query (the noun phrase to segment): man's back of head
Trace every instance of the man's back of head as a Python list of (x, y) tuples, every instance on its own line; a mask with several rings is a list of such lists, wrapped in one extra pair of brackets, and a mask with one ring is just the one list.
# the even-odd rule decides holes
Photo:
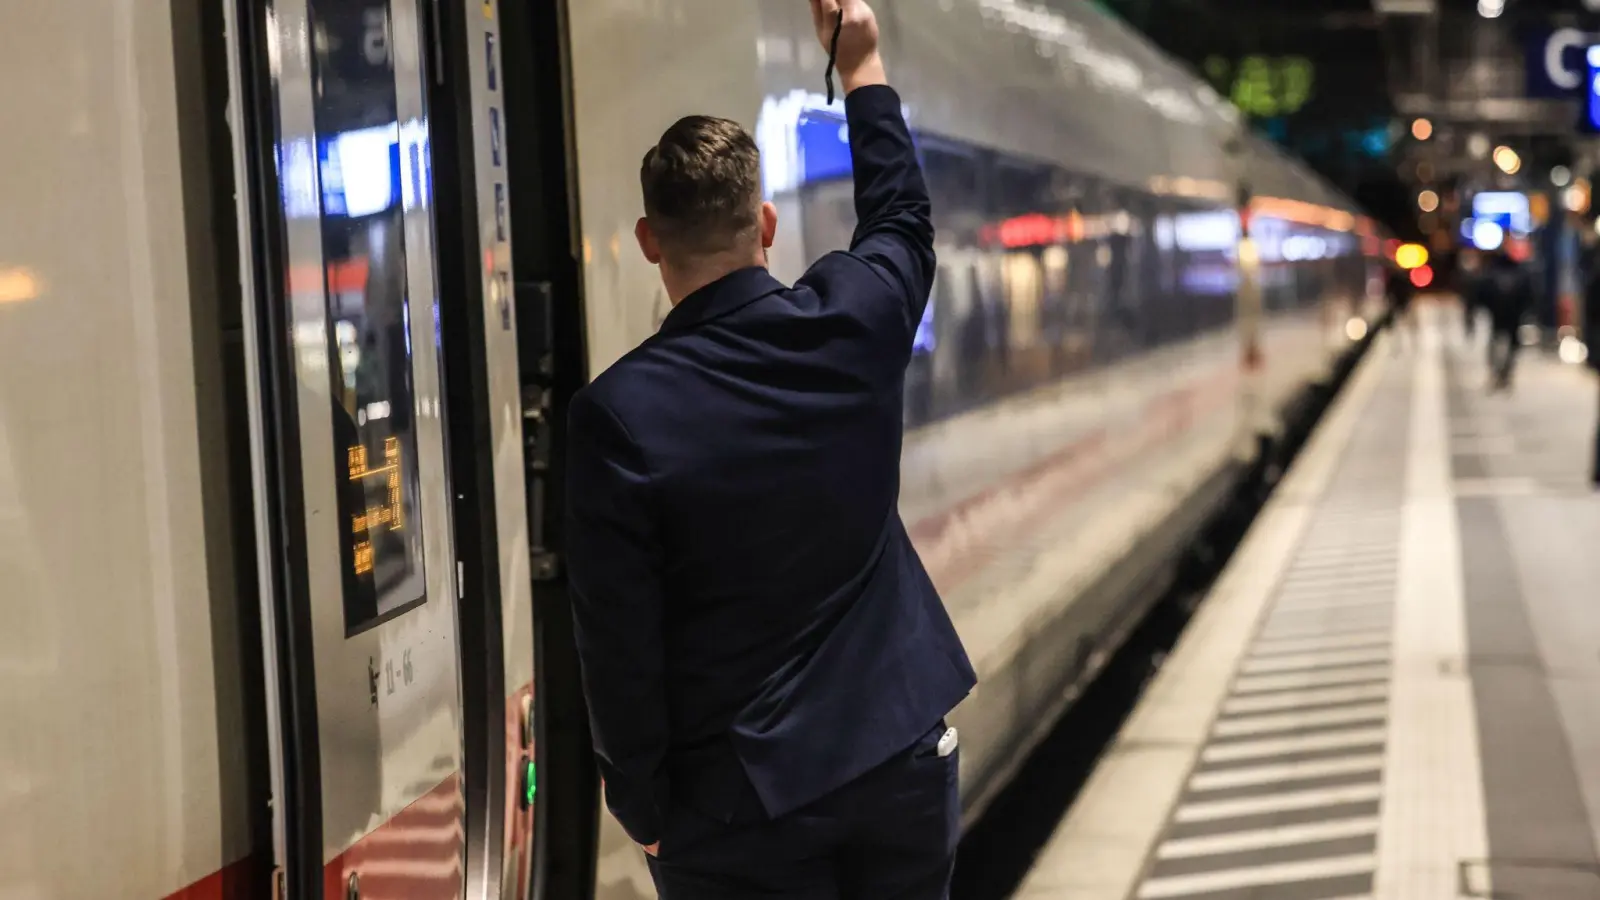
[(635, 232), (647, 261), (662, 266), (662, 276), (674, 305), (695, 290), (735, 270), (765, 263), (765, 250), (771, 246), (776, 227), (776, 209), (762, 200), (760, 151), (750, 133), (731, 120), (705, 116), (689, 116), (671, 126), (645, 156), (640, 170), (645, 212)]

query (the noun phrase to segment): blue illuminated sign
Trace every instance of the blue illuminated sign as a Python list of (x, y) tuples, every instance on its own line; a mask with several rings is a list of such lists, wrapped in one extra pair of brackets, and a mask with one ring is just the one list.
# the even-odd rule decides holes
[(1587, 132), (1600, 132), (1600, 46), (1590, 46), (1586, 52), (1586, 94), (1584, 106), (1584, 127)]
[[(377, 214), (401, 206), (408, 209), (427, 204), (431, 187), (430, 161), (426, 126), (418, 121), (365, 128), (317, 137), (314, 157), (310, 140), (289, 141), (279, 148), (285, 207), (290, 218), (325, 216), (357, 218)], [(320, 209), (317, 186), (320, 180)]]
[(1526, 67), (1525, 85), (1527, 96), (1539, 98), (1563, 98), (1583, 94), (1587, 89), (1585, 54), (1594, 39), (1592, 35), (1575, 28), (1564, 27), (1550, 30), (1540, 29), (1529, 33), (1524, 48)]
[(397, 126), (390, 125), (339, 133), (319, 141), (319, 148), (324, 214), (331, 217), (363, 217), (390, 209), (400, 200), (402, 192), (402, 168)]
[(808, 110), (801, 114), (796, 126), (796, 132), (801, 168), (800, 183), (805, 184), (847, 177), (852, 173), (852, 166), (847, 125), (842, 118), (822, 111)]
[(1472, 207), (1475, 226), (1491, 221), (1504, 233), (1526, 235), (1532, 231), (1531, 211), (1527, 195), (1513, 191), (1478, 192), (1473, 198)]

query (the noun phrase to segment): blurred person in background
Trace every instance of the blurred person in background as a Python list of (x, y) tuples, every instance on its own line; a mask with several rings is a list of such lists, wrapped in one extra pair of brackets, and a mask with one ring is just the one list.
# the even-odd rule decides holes
[(1517, 260), (1511, 239), (1507, 239), (1507, 245), (1488, 254), (1481, 279), (1481, 301), (1490, 313), (1491, 327), (1489, 350), (1490, 391), (1505, 391), (1510, 389), (1520, 342), (1518, 331), (1534, 301), (1534, 282), (1525, 265)]
[(852, 158), (857, 227), (849, 249), (820, 258), (792, 287), (775, 279), (765, 264), (778, 227), (776, 207), (763, 201), (760, 148), (742, 126), (726, 119), (692, 115), (669, 128), (640, 166), (645, 215), (635, 226), (642, 255), (657, 267), (672, 307), (659, 331), (576, 394), (569, 412), (568, 542), (576, 641), (607, 805), (643, 852), (662, 900), (741, 900), (745, 898), (882, 898), (940, 900), (946, 896), (960, 833), (957, 733), (943, 721), (976, 684), (974, 669), (898, 514), (906, 371), (936, 270), (931, 202), (898, 94), (887, 83), (874, 13), (864, 0), (809, 0), (824, 53), (836, 47)]
[(1457, 258), (1457, 287), (1459, 295), (1464, 336), (1469, 346), (1477, 336), (1480, 315), (1484, 307), (1482, 296), (1482, 260), (1477, 249), (1462, 249)]
[(1417, 326), (1412, 308), (1416, 291), (1409, 272), (1397, 265), (1391, 265), (1387, 279), (1386, 291), (1392, 315), (1392, 324), (1403, 336), (1395, 342), (1395, 353), (1401, 352), (1403, 346), (1414, 345), (1417, 339)]

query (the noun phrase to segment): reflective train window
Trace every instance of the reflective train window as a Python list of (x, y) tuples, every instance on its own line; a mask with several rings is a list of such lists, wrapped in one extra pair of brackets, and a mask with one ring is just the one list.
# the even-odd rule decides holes
[(408, 310), (403, 199), (420, 187), (423, 148), (418, 140), (403, 140), (399, 120), (389, 5), (368, 0), (315, 0), (309, 5), (315, 52), (315, 113), (321, 181), (321, 227), (326, 276), (335, 445), (332, 454), (337, 473), (346, 632), (355, 635), (426, 600), (411, 323)]

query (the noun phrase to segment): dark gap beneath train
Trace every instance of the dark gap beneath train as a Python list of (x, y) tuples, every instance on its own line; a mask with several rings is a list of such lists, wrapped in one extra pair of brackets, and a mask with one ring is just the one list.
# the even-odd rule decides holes
[(1171, 562), (1177, 574), (1143, 620), (1029, 756), (1013, 778), (961, 840), (951, 892), (952, 900), (1005, 900), (1015, 892), (1140, 699), (1203, 599), (1232, 557), (1252, 523), (1380, 331), (1380, 325), (1338, 363), (1327, 381), (1306, 387), (1289, 406), (1282, 438), (1263, 442), (1261, 451), (1244, 473), (1229, 499), (1205, 524), (1182, 557)]

